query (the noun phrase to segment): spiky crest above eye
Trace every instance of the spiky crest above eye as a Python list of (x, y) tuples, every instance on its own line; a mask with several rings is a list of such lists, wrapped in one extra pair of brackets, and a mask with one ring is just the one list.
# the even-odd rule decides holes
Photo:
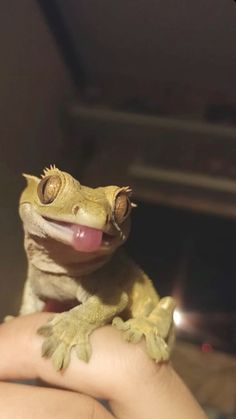
[[(129, 186), (125, 186), (127, 187), (123, 187), (119, 190), (126, 193), (129, 198), (132, 194), (132, 188)], [(137, 206), (138, 205), (133, 202), (131, 200), (130, 203), (132, 208), (136, 208)]]
[(61, 171), (57, 168), (55, 164), (51, 165), (50, 164), (49, 168), (45, 167), (43, 171), (43, 174), (41, 174), (41, 178), (45, 178), (46, 176), (53, 175), (61, 173)]
[(120, 191), (125, 192), (129, 197), (132, 193), (132, 191), (131, 187), (127, 186), (120, 188)]

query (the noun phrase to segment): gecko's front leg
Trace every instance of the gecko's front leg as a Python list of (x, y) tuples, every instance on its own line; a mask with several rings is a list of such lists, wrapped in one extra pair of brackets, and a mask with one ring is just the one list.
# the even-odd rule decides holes
[(120, 296), (118, 300), (112, 303), (105, 303), (97, 296), (92, 296), (84, 303), (74, 308), (67, 312), (57, 314), (50, 319), (47, 324), (41, 327), (38, 331), (38, 333), (46, 338), (42, 346), (42, 355), (47, 358), (51, 358), (54, 366), (56, 370), (60, 370), (66, 368), (70, 360), (71, 349), (74, 347), (76, 351), (78, 358), (86, 362), (89, 361), (91, 354), (91, 348), (89, 340), (89, 336), (93, 330), (102, 326), (108, 323), (125, 308), (128, 302), (128, 298), (127, 294), (123, 292)]

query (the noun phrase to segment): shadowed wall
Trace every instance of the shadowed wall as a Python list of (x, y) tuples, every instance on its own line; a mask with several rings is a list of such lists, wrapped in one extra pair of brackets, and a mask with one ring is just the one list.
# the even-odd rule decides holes
[(18, 204), (19, 194), (24, 184), (21, 172), (33, 172), (38, 175), (45, 164), (56, 162), (60, 158), (63, 139), (59, 119), (60, 107), (71, 94), (72, 88), (68, 75), (53, 39), (37, 6), (36, 2), (32, 0), (11, 1), (3, 0), (0, 7), (0, 52), (1, 56), (0, 75), (0, 177), (1, 203), (0, 207), (1, 233), (0, 247), (1, 251), (0, 276), (0, 293), (1, 297), (0, 318), (7, 313), (13, 313), (17, 308), (25, 275), (26, 264), (24, 256), (21, 226), (18, 217)]

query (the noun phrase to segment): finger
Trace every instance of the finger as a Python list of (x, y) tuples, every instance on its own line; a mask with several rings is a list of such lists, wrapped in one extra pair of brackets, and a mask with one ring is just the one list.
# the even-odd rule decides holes
[[(89, 397), (71, 392), (58, 389), (53, 389), (38, 387), (15, 384), (4, 383), (0, 383), (0, 406), (1, 416), (5, 419), (10, 419), (14, 418), (21, 419), (55, 419), (75, 419), (79, 418), (90, 419), (114, 419), (114, 416), (110, 413), (99, 403), (95, 400)], [(11, 403), (13, 399), (15, 403)]]
[(0, 379), (33, 378), (39, 377), (52, 385), (59, 386), (80, 392), (98, 398), (109, 400), (116, 417), (134, 419), (153, 419), (153, 414), (164, 419), (172, 417), (176, 419), (187, 419), (191, 417), (202, 419), (206, 417), (168, 363), (159, 365), (149, 359), (146, 354), (144, 341), (136, 345), (125, 342), (118, 331), (111, 327), (100, 328), (91, 335), (92, 355), (88, 363), (79, 360), (72, 350), (71, 362), (65, 371), (56, 372), (53, 368), (51, 361), (41, 357), (41, 349), (43, 338), (36, 334), (37, 329), (47, 321), (49, 315), (44, 313), (37, 314), (18, 318), (0, 326)]
[[(138, 373), (136, 365), (143, 365), (141, 359), (147, 360), (147, 365), (145, 365), (145, 371), (153, 367), (151, 362), (145, 354), (145, 350), (141, 346), (130, 344), (121, 339), (120, 334), (116, 329), (110, 326), (101, 328), (93, 332), (90, 339), (92, 350), (92, 354), (88, 363), (79, 360), (75, 350), (72, 350), (70, 362), (68, 366), (65, 370), (59, 372), (55, 370), (50, 359), (41, 357), (42, 345), (45, 340), (37, 334), (37, 329), (45, 323), (49, 317), (49, 313), (37, 313), (37, 314), (20, 317), (0, 326), (0, 380), (8, 379), (32, 379), (39, 378), (53, 385), (85, 393), (97, 398), (108, 399), (122, 396), (122, 390), (125, 394), (124, 381), (124, 377), (129, 377), (129, 382), (136, 381)], [(44, 344), (43, 351), (47, 351), (47, 344)]]

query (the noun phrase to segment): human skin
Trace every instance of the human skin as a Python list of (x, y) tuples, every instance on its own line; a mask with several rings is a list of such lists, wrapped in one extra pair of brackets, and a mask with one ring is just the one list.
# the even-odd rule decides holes
[[(62, 372), (56, 372), (49, 361), (41, 357), (41, 350), (42, 338), (36, 334), (36, 330), (49, 318), (49, 313), (38, 313), (33, 315), (23, 316), (10, 321), (0, 326), (0, 408), (1, 416), (5, 419), (12, 419), (16, 417), (20, 419), (51, 419), (55, 418), (60, 419), (116, 419), (171, 419), (206, 419), (206, 416), (169, 363), (157, 364), (146, 355), (145, 346), (142, 342), (136, 345), (125, 342), (122, 338), (120, 332), (109, 326), (98, 329), (91, 335), (91, 342), (93, 349), (92, 357), (88, 363), (81, 361), (72, 353), (71, 361), (67, 369)], [(40, 379), (47, 383), (51, 388), (8, 383), (7, 380), (28, 380), (31, 379)], [(101, 404), (96, 401), (97, 398), (109, 400), (112, 413), (108, 412)]]

